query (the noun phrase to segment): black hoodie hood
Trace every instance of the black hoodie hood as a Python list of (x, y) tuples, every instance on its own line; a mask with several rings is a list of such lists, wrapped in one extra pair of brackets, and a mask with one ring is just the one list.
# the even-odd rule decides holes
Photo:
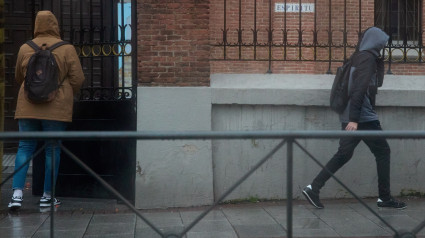
[(359, 51), (369, 51), (378, 56), (380, 55), (380, 52), (384, 47), (387, 44), (389, 37), (386, 33), (379, 28), (375, 27), (371, 27), (364, 32), (362, 37), (358, 45), (359, 47)]

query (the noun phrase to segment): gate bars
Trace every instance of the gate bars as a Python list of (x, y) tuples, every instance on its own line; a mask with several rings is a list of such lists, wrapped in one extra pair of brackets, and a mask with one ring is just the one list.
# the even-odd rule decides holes
[[(328, 63), (328, 74), (332, 73), (331, 66), (333, 62), (343, 62), (349, 57), (356, 47), (357, 39), (355, 39), (356, 43), (350, 43), (348, 34), (360, 36), (363, 29), (362, 20), (363, 15), (362, 8), (362, 0), (353, 0), (349, 3), (357, 3), (355, 7), (347, 5), (347, 0), (340, 0), (339, 4), (343, 3), (343, 10), (338, 12), (343, 12), (342, 23), (333, 18), (333, 7), (337, 4), (335, 0), (319, 0), (321, 4), (327, 4), (328, 11), (321, 16), (317, 16), (318, 6), (318, 0), (300, 0), (296, 1), (280, 0), (223, 0), (223, 25), (221, 29), (221, 40), (218, 36), (216, 43), (211, 45), (216, 49), (221, 49), (221, 53), (214, 55), (211, 60), (220, 61), (268, 61), (268, 73), (272, 73), (271, 64), (275, 61), (304, 61)], [(424, 48), (422, 36), (423, 32), (422, 26), (423, 4), (420, 0), (418, 4), (418, 20), (412, 33), (417, 35), (417, 39), (408, 41), (409, 33), (405, 30), (401, 34), (402, 41), (394, 41), (391, 19), (397, 19), (398, 15), (393, 11), (391, 1), (386, 2), (387, 11), (389, 15), (384, 29), (390, 37), (389, 41), (383, 53), (389, 65), (387, 73), (391, 74), (391, 63), (421, 63), (425, 62)], [(298, 12), (290, 12), (297, 15), (289, 15), (284, 9), (282, 21), (273, 10), (273, 4), (280, 3), (286, 7), (289, 1), (291, 5), (298, 1)], [(357, 31), (352, 24), (353, 18), (350, 30), (348, 29), (347, 10), (358, 13)], [(315, 9), (312, 17), (301, 11), (303, 2), (315, 5)], [(259, 49), (264, 49), (268, 53), (259, 58)], [(252, 21), (250, 29), (244, 29), (242, 25)], [(259, 10), (259, 6), (267, 4), (268, 10), (264, 11)], [(249, 16), (242, 10), (247, 8), (253, 9)], [(273, 22), (281, 25), (280, 29), (273, 28)], [(263, 31), (266, 35), (261, 42), (259, 35)], [(408, 25), (405, 21), (403, 26), (396, 26), (406, 30)], [(409, 13), (406, 6), (402, 11), (405, 16)], [(292, 42), (290, 42), (289, 35), (293, 31)], [(229, 9), (230, 4), (239, 9)], [(258, 22), (262, 22), (263, 29), (258, 26)], [(292, 50), (293, 55), (288, 55), (288, 50)], [(277, 37), (275, 31), (282, 32)], [(319, 43), (319, 35), (324, 39)], [(228, 29), (236, 25), (237, 29)], [(333, 25), (341, 25), (340, 29)], [(229, 51), (237, 51), (232, 55)], [(334, 50), (341, 51), (338, 55)], [(288, 27), (288, 21), (293, 22)], [(369, 26), (376, 25), (370, 22)], [(337, 36), (335, 32), (341, 32)], [(313, 53), (305, 53), (307, 50)], [(309, 28), (303, 27), (307, 24)], [(322, 24), (318, 24), (319, 19)], [(242, 34), (247, 30), (247, 34)]]
[[(279, 150), (286, 144), (287, 150), (287, 237), (292, 238), (293, 236), (292, 204), (293, 196), (293, 146), (295, 145), (317, 164), (322, 168), (327, 168), (305, 148), (296, 139), (327, 139), (348, 137), (365, 138), (375, 138), (379, 137), (393, 139), (425, 139), (425, 131), (357, 131), (353, 132), (337, 131), (276, 131), (268, 132), (262, 131), (240, 132), (225, 132), (221, 131), (201, 132), (160, 132), (156, 131), (148, 132), (130, 132), (126, 131), (120, 132), (101, 132), (95, 131), (93, 132), (7, 132), (0, 133), (0, 140), (20, 140), (24, 139), (41, 140), (45, 140), (49, 143), (55, 143), (74, 161), (93, 177), (118, 199), (122, 202), (148, 225), (159, 235), (164, 238), (177, 237), (182, 237), (191, 229), (213, 209), (218, 205), (235, 189), (275, 154)], [(235, 139), (281, 139), (282, 141), (277, 145), (244, 175), (227, 190), (207, 209), (203, 212), (181, 232), (177, 234), (166, 234), (162, 232), (116, 190), (100, 177), (89, 167), (63, 145), (60, 140), (182, 140), (184, 139), (198, 140)], [(398, 238), (407, 237), (416, 237), (416, 234), (425, 227), (425, 220), (419, 224), (411, 231), (397, 230), (364, 202), (356, 194), (329, 171), (327, 171), (335, 181), (343, 187), (368, 210), (394, 232), (394, 237)], [(0, 184), (2, 186), (44, 149), (45, 145), (35, 152), (22, 166), (18, 168)], [(52, 198), (50, 213), (50, 231), (51, 237), (54, 237), (54, 202)], [(54, 197), (54, 168), (54, 164), (52, 164), (52, 197)], [(54, 163), (54, 152), (52, 158)]]
[[(80, 91), (79, 101), (118, 101), (133, 100), (136, 98), (137, 82), (137, 0), (61, 0), (57, 1), (49, 0), (31, 0), (32, 14), (32, 22), (34, 22), (38, 10), (46, 9), (50, 10), (54, 13), (58, 20), (60, 28), (61, 38), (73, 44), (80, 59), (86, 79)], [(128, 23), (126, 17), (129, 14), (131, 20)]]

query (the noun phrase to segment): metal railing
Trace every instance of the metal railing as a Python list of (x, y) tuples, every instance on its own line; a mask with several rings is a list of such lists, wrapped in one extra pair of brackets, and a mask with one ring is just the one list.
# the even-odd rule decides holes
[(137, 36), (137, 30), (134, 24), (127, 23), (126, 14), (129, 8), (131, 22), (137, 22), (137, 0), (121, 1), (114, 1), (92, 0), (88, 1), (70, 0), (31, 0), (32, 23), (35, 19), (38, 10), (51, 10), (56, 16), (59, 22), (61, 37), (75, 46), (77, 54), (80, 58), (81, 63), (86, 79), (80, 91), (79, 101), (101, 101), (110, 100), (115, 101), (135, 99), (137, 87)]
[[(293, 162), (293, 153), (294, 145), (300, 149), (311, 159), (322, 168), (326, 169), (322, 163), (302, 145), (296, 139), (331, 139), (348, 137), (355, 138), (377, 138), (400, 139), (425, 139), (425, 131), (357, 131), (353, 132), (339, 131), (248, 131), (241, 132), (235, 131), (229, 132), (219, 131), (201, 132), (197, 131), (177, 132), (148, 131), (132, 132), (125, 131), (119, 132), (108, 132), (103, 132), (8, 132), (0, 133), (0, 140), (20, 140), (24, 139), (39, 140), (45, 140), (60, 146), (63, 152), (65, 153), (118, 199), (122, 202), (160, 236), (164, 238), (179, 237), (183, 237), (189, 231), (242, 183), (286, 144), (287, 154), (287, 237), (292, 238), (293, 236)], [(280, 139), (281, 141), (246, 173), (239, 179), (228, 189), (210, 206), (197, 217), (179, 233), (173, 234), (166, 234), (152, 223), (126, 199), (116, 190), (105, 181), (61, 143), (62, 140), (189, 140), (212, 140), (223, 139), (228, 140), (243, 139)], [(415, 237), (425, 226), (425, 220), (423, 221), (410, 231), (396, 229), (369, 206), (347, 186), (333, 174), (329, 171), (327, 171), (335, 181), (343, 187), (360, 203), (369, 211), (374, 215), (394, 233), (394, 237), (399, 238)], [(4, 185), (18, 171), (27, 164), (43, 150), (45, 146), (43, 146), (20, 167), (15, 169), (15, 172), (8, 176), (1, 182), (0, 187)], [(54, 237), (54, 205), (52, 200), (50, 214), (50, 231), (51, 237)], [(53, 161), (52, 166), (52, 197), (54, 197), (55, 190), (54, 181), (54, 152), (52, 156)]]
[[(234, 0), (224, 0), (221, 14), (223, 21), (221, 29), (216, 32), (214, 36), (216, 42), (212, 44), (213, 49), (218, 49), (220, 53), (214, 54), (212, 60), (221, 61), (268, 61), (268, 73), (272, 73), (272, 62), (281, 61), (304, 61), (328, 63), (328, 73), (332, 73), (331, 68), (332, 63), (345, 61), (355, 50), (358, 38), (366, 28), (375, 25), (381, 27), (391, 37), (383, 53), (388, 64), (388, 73), (391, 74), (391, 63), (425, 63), (423, 39), (422, 18), (422, 1), (419, 1), (416, 11), (417, 19), (414, 26), (408, 26), (406, 22), (398, 22), (397, 26), (391, 24), (391, 19), (398, 19), (388, 0), (388, 7), (384, 8), (389, 17), (383, 22), (377, 22), (373, 23), (374, 17), (362, 7), (362, 0), (350, 1), (345, 0), (338, 2), (329, 0), (320, 2), (300, 0), (295, 2), (283, 0), (278, 3), (271, 0), (254, 0), (250, 1)], [(296, 6), (296, 10), (289, 12), (285, 10), (278, 12), (276, 4), (281, 4), (283, 9), (288, 5)], [(305, 11), (305, 4), (314, 6), (312, 11)], [(406, 8), (401, 9), (404, 15), (412, 14)], [(397, 36), (393, 32), (395, 28), (402, 30)], [(365, 15), (371, 22), (365, 23)], [(413, 28), (408, 32), (407, 27)]]

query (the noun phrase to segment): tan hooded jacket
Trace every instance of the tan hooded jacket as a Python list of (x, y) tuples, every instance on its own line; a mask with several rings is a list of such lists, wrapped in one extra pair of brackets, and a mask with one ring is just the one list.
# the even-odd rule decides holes
[[(39, 119), (72, 122), (73, 102), (74, 95), (79, 92), (79, 90), (84, 80), (84, 76), (80, 62), (74, 46), (68, 44), (55, 49), (53, 52), (59, 68), (60, 75), (60, 79), (65, 79), (55, 99), (51, 102), (39, 104), (33, 104), (26, 99), (24, 92), (24, 80), (26, 73), (28, 62), (34, 51), (29, 45), (25, 44), (21, 46), (18, 54), (15, 72), (15, 80), (21, 86), (19, 91), (15, 115), (15, 119)], [(49, 11), (40, 11), (37, 15), (35, 21), (34, 37), (33, 41), (40, 46), (45, 43), (48, 47), (60, 41), (61, 41), (59, 30), (58, 22), (55, 16)]]

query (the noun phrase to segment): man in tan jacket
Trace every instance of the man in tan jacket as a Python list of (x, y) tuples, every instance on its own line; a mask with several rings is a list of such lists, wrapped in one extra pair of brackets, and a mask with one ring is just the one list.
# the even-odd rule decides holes
[[(84, 80), (84, 76), (79, 59), (74, 47), (70, 44), (64, 45), (53, 50), (54, 57), (58, 65), (59, 73), (59, 81), (63, 82), (60, 86), (58, 92), (53, 100), (49, 102), (36, 104), (29, 101), (25, 95), (24, 88), (24, 83), (28, 62), (34, 51), (28, 44), (23, 44), (18, 52), (15, 74), (16, 82), (21, 85), (18, 96), (15, 117), (18, 121), (19, 127), (19, 131), (64, 131), (67, 124), (72, 121), (72, 115), (74, 95), (78, 92)], [(45, 44), (49, 47), (56, 43), (61, 41), (58, 22), (55, 16), (49, 11), (39, 11), (35, 20), (34, 37), (33, 42), (39, 46)], [(40, 200), (40, 207), (49, 207), (52, 200), (56, 206), (61, 203), (57, 198), (52, 198), (51, 193), (52, 189), (51, 172), (52, 149), (55, 154), (55, 180), (53, 184), (56, 183), (60, 159), (60, 148), (51, 143), (47, 143), (45, 151), (45, 170), (44, 193)], [(14, 191), (11, 201), (7, 207), (15, 209), (22, 207), (23, 196), (22, 191), (24, 187), (28, 167), (28, 163), (18, 172), (14, 175), (12, 187)], [(15, 162), (15, 169), (21, 167), (34, 152), (37, 145), (37, 140), (20, 140)]]

